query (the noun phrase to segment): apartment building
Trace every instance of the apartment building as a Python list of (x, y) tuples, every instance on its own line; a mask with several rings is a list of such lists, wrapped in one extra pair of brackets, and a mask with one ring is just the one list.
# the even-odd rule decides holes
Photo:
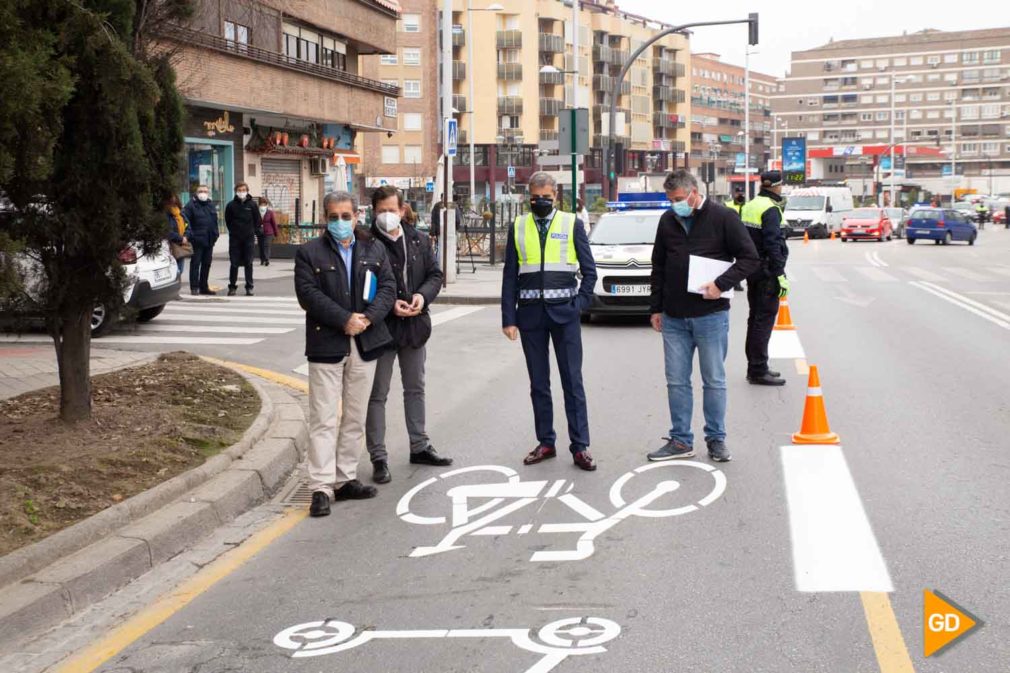
[(237, 181), (246, 181), (253, 196), (266, 195), (272, 202), (282, 225), (322, 221), (322, 198), (327, 191), (352, 187), (361, 156), (353, 149), (359, 134), (382, 134), (396, 127), (399, 86), (364, 77), (359, 60), (367, 54), (391, 54), (395, 44), (399, 5), (395, 0), (325, 0), (280, 4), (266, 0), (203, 0), (186, 26), (167, 26), (163, 32), (166, 48), (174, 49), (178, 85), (186, 103), (185, 151), (179, 175), (178, 192), (185, 203), (198, 184), (210, 185), (212, 198), (223, 210)]
[[(943, 195), (958, 187), (976, 188), (980, 193), (1010, 193), (1010, 28), (951, 32), (931, 30), (885, 38), (835, 41), (814, 49), (793, 52), (791, 68), (772, 100), (779, 141), (786, 135), (806, 137), (811, 179), (847, 180), (855, 194), (886, 201), (892, 179), (906, 191), (918, 188)], [(893, 144), (895, 156), (893, 175), (890, 158)]]
[[(439, 14), (435, 0), (399, 0), (401, 15), (397, 25), (395, 45), (387, 55), (362, 57), (363, 75), (401, 89), (397, 118), (391, 121), (387, 134), (362, 134), (362, 154), (363, 196), (380, 186), (392, 185), (402, 190), (407, 200), (417, 208), (427, 212), (434, 192), (426, 191), (434, 186), (440, 149), (439, 126), (439, 56), (438, 52)], [(453, 105), (462, 113), (466, 113), (466, 100), (456, 100)], [(452, 39), (454, 44), (466, 38), (463, 34), (454, 32)], [(465, 133), (460, 141), (465, 142)]]
[(750, 97), (749, 133), (750, 137), (749, 156), (751, 172), (745, 171), (747, 154), (744, 142), (745, 136), (747, 75), (743, 67), (723, 62), (717, 53), (697, 53), (691, 55), (691, 165), (697, 175), (704, 180), (703, 167), (709, 163), (714, 164), (715, 180), (709, 187), (712, 194), (721, 197), (729, 196), (734, 186), (743, 186), (749, 178), (754, 183), (758, 178), (758, 172), (767, 168), (770, 160), (772, 122), (770, 97), (778, 90), (774, 76), (751, 71), (749, 75)]
[[(570, 157), (557, 157), (560, 112), (573, 104), (590, 109), (590, 150), (578, 178), (590, 200), (602, 194), (605, 174), (603, 150), (609, 128), (606, 94), (613, 88), (620, 67), (634, 49), (665, 28), (663, 24), (619, 11), (613, 1), (582, 2), (579, 21), (578, 83), (573, 84), (576, 59), (573, 53), (572, 6), (560, 0), (502, 0), (490, 3), (456, 0), (452, 17), (453, 103), (460, 120), (460, 148), (453, 174), (457, 200), (470, 200), (470, 165), (473, 161), (476, 200), (520, 193), (532, 171), (550, 170), (567, 191), (571, 189)], [(623, 177), (668, 170), (689, 147), (686, 63), (690, 54), (685, 36), (669, 36), (647, 49), (635, 63), (617, 94), (618, 117), (615, 131), (620, 150), (619, 169)], [(429, 136), (440, 136), (437, 116), (424, 128)], [(471, 136), (475, 145), (472, 159), (467, 142)]]

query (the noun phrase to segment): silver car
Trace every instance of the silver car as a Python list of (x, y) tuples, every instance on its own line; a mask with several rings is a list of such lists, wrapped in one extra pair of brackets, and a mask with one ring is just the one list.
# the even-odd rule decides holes
[(593, 228), (589, 238), (598, 272), (598, 280), (590, 306), (584, 313), (584, 318), (596, 315), (647, 315), (649, 311), (649, 299), (651, 288), (651, 258), (660, 218), (667, 211), (661, 208), (604, 213)]

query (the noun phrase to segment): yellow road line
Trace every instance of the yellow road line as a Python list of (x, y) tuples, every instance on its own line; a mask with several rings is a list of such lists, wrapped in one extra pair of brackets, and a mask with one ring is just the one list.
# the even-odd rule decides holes
[(308, 393), (309, 389), (307, 383), (297, 378), (278, 373), (273, 371), (235, 362), (221, 360), (208, 357), (201, 357), (205, 361), (222, 366), (238, 369), (281, 385), (292, 388), (301, 392)]
[(879, 592), (861, 592), (860, 595), (870, 634), (881, 673), (914, 673), (914, 668), (891, 604), (888, 593)]
[(138, 639), (162, 623), (216, 583), (237, 569), (259, 552), (291, 529), (306, 517), (307, 509), (290, 509), (280, 518), (210, 564), (206, 566), (173, 591), (163, 596), (104, 637), (76, 654), (55, 669), (53, 673), (90, 673), (102, 665)]
[(798, 375), (803, 376), (809, 376), (809, 365), (805, 359), (795, 359), (795, 367)]

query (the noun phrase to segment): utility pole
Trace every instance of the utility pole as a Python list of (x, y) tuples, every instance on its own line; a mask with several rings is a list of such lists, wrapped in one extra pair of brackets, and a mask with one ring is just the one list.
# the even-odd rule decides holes
[(579, 98), (578, 88), (579, 66), (579, 0), (573, 0), (572, 25), (573, 62), (572, 75), (573, 89), (570, 119), (572, 151), (571, 158), (571, 174), (572, 184), (571, 209), (573, 213), (578, 213), (577, 202), (579, 192), (577, 179), (578, 171), (578, 163), (576, 121)]
[(750, 175), (750, 128), (749, 124), (750, 116), (750, 74), (749, 65), (750, 47), (748, 44), (745, 48), (745, 103), (744, 136), (744, 149), (745, 159), (744, 176), (746, 183), (745, 193), (748, 200), (754, 197), (752, 193), (752, 185)]
[[(441, 34), (442, 44), (442, 111), (443, 178), (441, 238), (443, 248), (442, 261), (444, 283), (455, 282), (455, 232), (454, 219), (450, 214), (453, 184), (452, 173), (452, 158), (449, 154), (449, 139), (446, 132), (449, 126), (448, 121), (452, 116), (452, 22), (453, 0), (444, 0), (442, 12)], [(451, 253), (453, 259), (449, 259)]]

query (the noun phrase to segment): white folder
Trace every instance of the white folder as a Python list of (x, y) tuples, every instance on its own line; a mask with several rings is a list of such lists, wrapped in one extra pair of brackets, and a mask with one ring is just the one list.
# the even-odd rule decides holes
[[(699, 256), (689, 255), (689, 269), (687, 287), (688, 292), (702, 294), (701, 286), (715, 280), (729, 269), (735, 263)], [(722, 298), (731, 299), (735, 291), (731, 288), (722, 293)]]

